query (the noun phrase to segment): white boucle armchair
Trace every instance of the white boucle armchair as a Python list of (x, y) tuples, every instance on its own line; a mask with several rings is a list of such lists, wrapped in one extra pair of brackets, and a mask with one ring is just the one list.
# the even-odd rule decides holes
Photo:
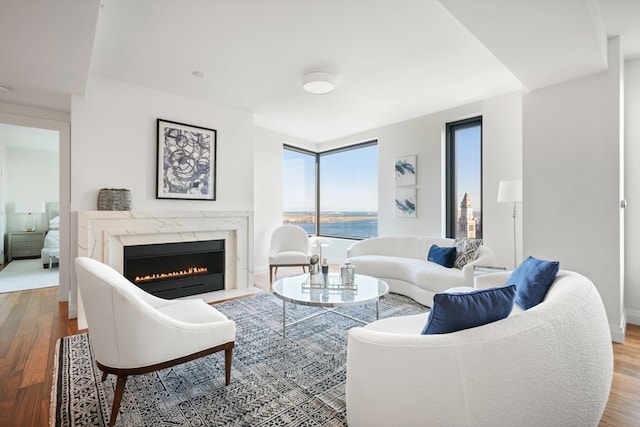
[(97, 364), (103, 374), (103, 382), (109, 372), (118, 376), (109, 426), (115, 424), (127, 376), (147, 373), (179, 364), (220, 351), (225, 350), (225, 384), (230, 384), (232, 349), (234, 345), (236, 329), (235, 323), (217, 310), (201, 300), (165, 300), (146, 293), (112, 268), (91, 258), (79, 257), (76, 261), (76, 273), (80, 293), (85, 309), (90, 339)]
[[(509, 317), (483, 326), (442, 335), (420, 335), (428, 314), (383, 319), (349, 331), (347, 354), (346, 403), (348, 425), (352, 427), (407, 426), (597, 426), (606, 405), (613, 374), (613, 354), (608, 322), (602, 301), (594, 285), (586, 277), (574, 272), (560, 271), (542, 303), (526, 311), (515, 308)], [(482, 288), (504, 285), (509, 272), (476, 277), (477, 286)]]

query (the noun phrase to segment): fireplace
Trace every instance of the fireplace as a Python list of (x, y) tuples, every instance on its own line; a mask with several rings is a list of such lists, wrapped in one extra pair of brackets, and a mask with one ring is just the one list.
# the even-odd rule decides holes
[(170, 299), (225, 289), (225, 240), (204, 240), (198, 241), (124, 246), (123, 251), (123, 274), (132, 282), (147, 292), (159, 297)]

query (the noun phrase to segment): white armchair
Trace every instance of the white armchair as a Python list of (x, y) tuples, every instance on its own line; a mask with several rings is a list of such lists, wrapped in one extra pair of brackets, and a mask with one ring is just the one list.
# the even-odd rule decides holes
[(118, 376), (109, 426), (113, 426), (116, 420), (127, 377), (131, 375), (143, 374), (183, 363), (220, 351), (225, 350), (225, 383), (230, 384), (231, 362), (236, 330), (235, 323), (217, 310), (201, 300), (165, 300), (146, 293), (112, 268), (91, 258), (79, 257), (76, 261), (76, 271), (80, 295), (84, 304), (90, 338), (98, 367), (103, 371), (103, 382), (110, 373)]
[(270, 285), (273, 281), (274, 267), (276, 275), (279, 266), (300, 266), (304, 269), (309, 263), (310, 256), (309, 239), (307, 232), (301, 227), (293, 225), (284, 225), (277, 228), (271, 236), (269, 261), (270, 275)]

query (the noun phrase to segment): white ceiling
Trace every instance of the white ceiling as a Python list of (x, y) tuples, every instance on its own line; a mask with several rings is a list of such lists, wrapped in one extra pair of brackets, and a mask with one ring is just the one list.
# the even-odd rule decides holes
[[(252, 112), (256, 125), (314, 142), (322, 142), (516, 90), (538, 88), (606, 69), (606, 36), (621, 35), (625, 59), (640, 58), (640, 0), (376, 0), (135, 0), (39, 0), (23, 1), (0, 1), (0, 81), (13, 89), (0, 94), (0, 101), (69, 111), (71, 94), (84, 95), (90, 72)], [(337, 90), (327, 95), (309, 95), (302, 90), (302, 75), (309, 71), (327, 71), (336, 75)], [(192, 76), (193, 70), (206, 73), (205, 79)]]

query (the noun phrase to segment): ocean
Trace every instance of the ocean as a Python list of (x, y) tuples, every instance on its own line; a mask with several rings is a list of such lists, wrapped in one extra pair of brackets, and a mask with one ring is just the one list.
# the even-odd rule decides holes
[[(320, 235), (338, 237), (357, 238), (364, 239), (377, 236), (377, 212), (328, 212), (326, 213), (321, 213)], [(285, 221), (302, 227), (306, 231), (310, 234), (315, 234), (315, 218), (312, 212), (285, 212), (284, 217)]]

